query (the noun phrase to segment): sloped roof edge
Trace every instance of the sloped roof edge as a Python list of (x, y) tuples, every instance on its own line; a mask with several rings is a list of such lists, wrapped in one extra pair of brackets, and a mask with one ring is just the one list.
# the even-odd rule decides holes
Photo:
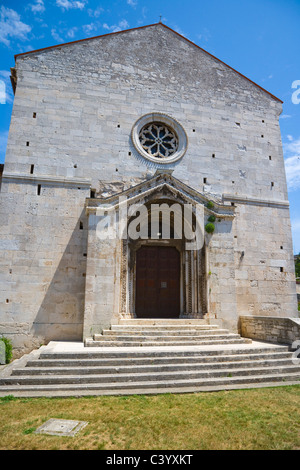
[(27, 55), (68, 45), (70, 45), (87, 41), (114, 35), (121, 34), (131, 31), (139, 30), (159, 25), (161, 25), (189, 43), (200, 50), (227, 67), (240, 76), (248, 81), (273, 98), (283, 104), (283, 101), (259, 85), (224, 62), (208, 52), (199, 46), (176, 31), (161, 22), (152, 24), (120, 31), (109, 33), (102, 35), (97, 36), (69, 42), (43, 48), (39, 49), (18, 54), (14, 56), (16, 61), (18, 57), (21, 57)]

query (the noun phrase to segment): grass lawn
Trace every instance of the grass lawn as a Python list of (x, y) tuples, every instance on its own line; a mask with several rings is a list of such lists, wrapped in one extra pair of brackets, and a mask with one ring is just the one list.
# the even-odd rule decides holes
[[(66, 398), (33, 398), (29, 399), (8, 397), (0, 398), (0, 450), (6, 450), (47, 450), (63, 449), (82, 450), (199, 450), (203, 449), (216, 450), (289, 450), (300, 449), (300, 385), (293, 386), (194, 394), (146, 396)], [(34, 430), (50, 418), (56, 418), (86, 421), (90, 423), (74, 437), (51, 436), (34, 434)]]

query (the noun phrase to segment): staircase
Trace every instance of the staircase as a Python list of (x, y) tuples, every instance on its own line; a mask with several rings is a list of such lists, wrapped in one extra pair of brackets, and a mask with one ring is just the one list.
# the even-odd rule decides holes
[(10, 395), (19, 396), (61, 396), (114, 395), (172, 393), (181, 393), (294, 384), (300, 384), (300, 364), (295, 364), (292, 354), (286, 346), (251, 341), (200, 320), (152, 321), (147, 320), (124, 320), (120, 325), (116, 325), (84, 343), (72, 343), (52, 342), (33, 352), (8, 366), (0, 372), (0, 396)]
[(227, 330), (221, 329), (216, 325), (209, 325), (206, 320), (186, 320), (182, 319), (172, 320), (152, 320), (148, 319), (142, 320), (133, 319), (131, 320), (122, 320), (120, 324), (111, 326), (110, 330), (104, 330), (102, 334), (96, 334), (91, 338), (86, 339), (85, 346), (90, 347), (130, 347), (153, 346), (157, 347), (166, 346), (195, 346), (216, 345), (239, 344), (251, 343), (250, 339), (241, 338), (240, 335), (231, 333)]

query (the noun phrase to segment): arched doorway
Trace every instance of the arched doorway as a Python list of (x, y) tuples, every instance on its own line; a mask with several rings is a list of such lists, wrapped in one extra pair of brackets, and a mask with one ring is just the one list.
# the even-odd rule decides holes
[[(124, 318), (202, 318), (206, 310), (206, 283), (205, 256), (206, 250), (204, 245), (199, 249), (191, 249), (183, 233), (184, 212), (182, 203), (165, 197), (152, 197), (144, 205), (148, 208), (143, 215), (133, 216), (129, 223), (133, 220), (141, 235), (135, 239), (129, 238), (123, 239), (121, 271), (121, 311)], [(162, 205), (165, 205), (169, 223), (166, 225), (167, 217), (164, 221), (161, 213)], [(160, 204), (157, 211), (156, 204)], [(193, 215), (193, 229), (195, 229)], [(182, 224), (178, 223), (180, 217)]]

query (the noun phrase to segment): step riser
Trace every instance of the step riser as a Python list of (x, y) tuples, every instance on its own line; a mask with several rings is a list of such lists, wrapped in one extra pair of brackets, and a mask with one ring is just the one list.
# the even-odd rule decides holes
[(58, 386), (52, 385), (41, 386), (37, 389), (31, 386), (25, 386), (20, 389), (19, 387), (7, 386), (0, 389), (2, 396), (13, 394), (16, 396), (43, 396), (48, 393), (52, 396), (80, 396), (97, 394), (120, 395), (162, 393), (168, 393), (169, 389), (173, 393), (193, 393), (196, 391), (205, 391), (217, 388), (218, 390), (234, 388), (236, 387), (240, 388), (263, 385), (264, 386), (286, 385), (290, 383), (295, 384), (300, 380), (300, 376), (288, 375), (279, 375), (273, 376), (269, 375), (267, 376), (247, 378), (249, 377), (236, 378), (218, 379), (203, 381), (196, 381), (157, 383), (151, 383), (145, 384), (141, 383), (121, 384), (111, 384), (108, 386), (100, 384), (90, 384), (60, 385)]
[(32, 385), (41, 387), (49, 385), (59, 385), (61, 390), (66, 385), (78, 385), (89, 386), (89, 384), (97, 384), (98, 389), (106, 387), (109, 391), (117, 387), (116, 386), (123, 388), (136, 388), (137, 385), (146, 388), (151, 388), (155, 382), (155, 387), (171, 387), (178, 386), (182, 387), (197, 384), (199, 385), (223, 383), (235, 383), (243, 381), (247, 383), (266, 381), (288, 380), (289, 377), (300, 382), (300, 371), (292, 373), (286, 373), (283, 371), (276, 371), (275, 373), (263, 371), (264, 372), (246, 375), (244, 374), (232, 374), (231, 372), (227, 375), (223, 372), (219, 374), (205, 375), (198, 374), (188, 375), (188, 377), (176, 376), (169, 381), (164, 377), (151, 377), (147, 376), (145, 379), (142, 377), (134, 377), (135, 380), (129, 381), (121, 380), (121, 377), (116, 377), (116, 380), (104, 380), (107, 378), (91, 377), (82, 379), (81, 377), (65, 377), (63, 381), (58, 378), (50, 377), (43, 380), (36, 380), (32, 378), (21, 379), (17, 377), (17, 380), (9, 379), (1, 379), (0, 383), (1, 387), (0, 392), (5, 386), (7, 387), (16, 385), (20, 386)]
[[(39, 388), (40, 391), (51, 391), (56, 390), (61, 391), (65, 390), (76, 391), (95, 390), (99, 391), (130, 390), (134, 389), (140, 393), (144, 393), (148, 390), (155, 389), (173, 388), (177, 387), (182, 389), (196, 387), (204, 387), (230, 385), (239, 384), (246, 384), (271, 383), (282, 382), (283, 386), (287, 382), (291, 382), (296, 383), (300, 382), (300, 374), (278, 374), (274, 375), (268, 374), (263, 376), (243, 377), (237, 377), (217, 378), (202, 380), (190, 380), (166, 382), (153, 382), (153, 381), (146, 383), (139, 382), (123, 383), (111, 383), (107, 388), (107, 384), (103, 384), (99, 383), (95, 384), (78, 384), (50, 385), (41, 385)], [(6, 392), (20, 389), (17, 386), (9, 386), (4, 386), (0, 390)], [(24, 391), (36, 391), (35, 386), (26, 385), (21, 389)]]
[(207, 320), (199, 319), (124, 319), (120, 320), (119, 325), (132, 325), (139, 326), (150, 325), (154, 326), (158, 325), (166, 325), (164, 324), (177, 326), (180, 325), (203, 325), (210, 326), (209, 322)]
[(149, 325), (142, 325), (138, 326), (134, 325), (112, 325), (109, 331), (156, 331), (196, 331), (212, 331), (217, 330), (220, 328), (216, 325), (176, 325), (171, 325), (165, 324), (167, 325), (155, 325), (157, 326)]
[(219, 345), (244, 344), (248, 341), (241, 339), (223, 340), (195, 341), (194, 342), (178, 341), (174, 342), (174, 341), (163, 342), (159, 341), (104, 341), (100, 340), (96, 341), (86, 341), (86, 347), (127, 347), (138, 346), (136, 347), (145, 346), (152, 346), (156, 347), (165, 346), (196, 346)]
[[(145, 330), (141, 331), (141, 330), (134, 331), (131, 329), (129, 330), (104, 330), (103, 332), (103, 336), (116, 336), (116, 337), (123, 336), (129, 337), (133, 336), (139, 336), (144, 337), (142, 336), (162, 337), (160, 336), (167, 337), (177, 337), (179, 338), (183, 336), (192, 337), (212, 336), (217, 335), (227, 335), (229, 334), (228, 330), (201, 330), (197, 331), (193, 330), (188, 331), (188, 330), (181, 331), (175, 330), (157, 330), (153, 331)], [(102, 335), (95, 335), (95, 337), (101, 337)]]
[(105, 330), (100, 334), (96, 334), (91, 338), (86, 339), (85, 343), (85, 347), (98, 347), (105, 346), (110, 347), (114, 346), (119, 347), (142, 346), (176, 346), (211, 345), (239, 344), (251, 343), (250, 339), (241, 338), (239, 334), (231, 333), (227, 330), (220, 328), (216, 325), (211, 326), (207, 324), (200, 323), (199, 320), (172, 320), (170, 321), (161, 319), (156, 321), (147, 319), (145, 320), (128, 320), (118, 325), (112, 325), (109, 330)]
[(272, 375), (288, 373), (296, 373), (300, 375), (300, 366), (292, 366), (288, 367), (279, 367), (275, 369), (258, 368), (252, 369), (243, 369), (239, 370), (229, 369), (210, 371), (190, 371), (186, 373), (154, 373), (140, 374), (96, 375), (74, 376), (59, 376), (19, 377), (12, 376), (8, 378), (4, 378), (0, 379), (0, 385), (6, 385), (21, 384), (28, 385), (57, 384), (94, 383), (103, 383), (128, 382), (137, 381), (135, 382), (160, 381), (167, 382), (167, 381), (215, 378), (220, 377), (224, 378), (228, 377), (243, 376), (251, 377), (252, 376), (263, 375), (267, 373)]
[(248, 348), (245, 354), (245, 350), (236, 348), (234, 349), (229, 349), (195, 350), (194, 349), (190, 350), (186, 349), (182, 350), (171, 351), (166, 348), (160, 351), (152, 350), (149, 353), (149, 349), (145, 350), (137, 348), (134, 350), (128, 351), (120, 349), (116, 350), (101, 350), (85, 349), (86, 352), (80, 353), (67, 352), (65, 353), (41, 353), (40, 359), (57, 359), (62, 360), (66, 359), (70, 360), (103, 359), (121, 359), (152, 358), (165, 358), (170, 356), (170, 353), (174, 359), (175, 358), (208, 357), (214, 356), (221, 357), (232, 355), (266, 354), (283, 353), (289, 353), (288, 347), (282, 346), (276, 347), (275, 345), (271, 350), (268, 348), (263, 348), (259, 349), (255, 348)]
[[(180, 372), (181, 371), (195, 371), (207, 370), (207, 364), (185, 364), (170, 365), (170, 364), (153, 366), (154, 365), (136, 366), (136, 365), (124, 367), (120, 366), (108, 367), (88, 367), (84, 368), (76, 367), (65, 368), (67, 367), (47, 368), (28, 368), (14, 370), (11, 376), (28, 376), (57, 375), (91, 375), (95, 374), (99, 375), (106, 374), (125, 374), (148, 373)], [(217, 363), (209, 365), (210, 371), (222, 369), (231, 370), (248, 367), (249, 368), (270, 368), (270, 371), (276, 367), (292, 366), (293, 364), (291, 359), (287, 360), (279, 361), (264, 361), (244, 363), (225, 363), (221, 364)]]
[[(103, 366), (122, 367), (126, 365), (154, 365), (183, 364), (183, 359), (175, 357), (156, 358), (149, 357), (144, 359), (138, 358), (106, 359), (70, 360), (53, 360), (49, 359), (45, 360), (28, 361), (27, 366), (32, 368), (55, 367), (90, 367)], [(188, 357), (184, 358), (184, 364), (205, 364), (208, 366), (216, 362), (220, 363), (225, 362), (229, 362), (242, 363), (246, 361), (279, 360), (277, 361), (285, 360), (290, 362), (292, 361), (292, 357), (291, 353), (279, 353), (270, 355), (270, 354), (236, 356), (196, 357)]]
[(126, 341), (124, 342), (133, 341), (145, 342), (149, 341), (170, 342), (168, 341), (175, 342), (188, 341), (195, 342), (193, 341), (211, 340), (215, 341), (216, 340), (241, 339), (239, 335), (224, 335), (220, 334), (210, 335), (201, 335), (197, 336), (195, 335), (187, 336), (183, 335), (173, 336), (163, 336), (149, 335), (148, 337), (140, 334), (132, 335), (111, 334), (106, 336), (98, 335), (94, 335), (94, 340), (97, 341)]

